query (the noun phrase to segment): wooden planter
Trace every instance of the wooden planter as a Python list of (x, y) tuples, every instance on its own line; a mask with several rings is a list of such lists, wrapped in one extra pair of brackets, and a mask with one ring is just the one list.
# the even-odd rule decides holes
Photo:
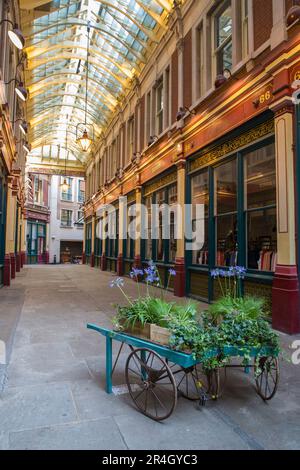
[(129, 334), (129, 335), (146, 338), (146, 339), (150, 339), (150, 325), (151, 324), (147, 323), (144, 325), (138, 322), (136, 322), (134, 326), (129, 325), (129, 326), (124, 327), (124, 332)]
[(154, 342), (159, 343), (163, 345), (168, 345), (171, 334), (170, 330), (166, 328), (162, 327), (159, 326), (155, 324), (151, 324), (150, 327), (150, 340)]

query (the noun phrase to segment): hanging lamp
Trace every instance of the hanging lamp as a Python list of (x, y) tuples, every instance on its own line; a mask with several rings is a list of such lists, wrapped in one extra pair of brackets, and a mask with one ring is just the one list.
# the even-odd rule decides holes
[[(85, 119), (84, 123), (79, 123), (76, 128), (76, 142), (80, 145), (82, 152), (87, 152), (92, 144), (94, 139), (93, 125), (92, 128), (92, 136), (89, 135), (87, 128), (89, 127), (87, 124), (87, 111), (88, 89), (88, 78), (89, 60), (89, 56), (90, 34), (90, 23), (88, 20), (87, 27), (87, 48), (86, 71), (86, 79), (85, 102)], [(84, 130), (81, 137), (77, 137), (78, 126), (84, 127)]]
[(67, 154), (67, 127), (66, 130), (66, 140), (65, 157), (65, 173), (63, 183), (60, 185), (62, 192), (66, 193), (69, 189), (69, 185), (67, 181), (67, 170), (66, 166)]

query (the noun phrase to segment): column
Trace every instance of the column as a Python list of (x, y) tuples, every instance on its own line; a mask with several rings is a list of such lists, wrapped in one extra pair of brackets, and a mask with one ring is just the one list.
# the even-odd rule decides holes
[(95, 243), (95, 234), (96, 220), (96, 216), (94, 213), (92, 216), (92, 230), (91, 247), (90, 265), (92, 267), (96, 266), (95, 265), (95, 257), (94, 253)]
[(287, 39), (286, 18), (286, 0), (272, 0), (273, 6), (273, 27), (271, 33), (271, 49), (273, 49), (281, 43)]
[(134, 267), (139, 269), (142, 265), (141, 256), (141, 243), (142, 221), (142, 210), (141, 206), (142, 202), (142, 187), (138, 186), (136, 189), (136, 235), (135, 246)]
[(117, 275), (119, 276), (123, 276), (124, 274), (124, 255), (123, 250), (124, 244), (124, 240), (126, 236), (126, 228), (127, 212), (126, 214), (127, 207), (126, 203), (127, 199), (126, 197), (120, 196), (119, 199), (119, 233), (118, 246), (117, 269)]
[(4, 286), (10, 286), (12, 276), (11, 269), (11, 261), (10, 257), (11, 249), (11, 239), (13, 228), (13, 222), (14, 218), (13, 211), (13, 201), (11, 183), (12, 185), (12, 178), (8, 175), (7, 182), (7, 193), (6, 216), (6, 223), (5, 246), (4, 268), (3, 277), (3, 282)]
[(299, 286), (296, 261), (295, 230), (295, 202), (294, 173), (294, 152), (293, 143), (294, 109), (290, 101), (286, 101), (274, 108), (275, 116), (276, 171), (277, 201), (277, 250), (278, 256), (277, 263), (272, 290), (272, 322), (274, 328), (285, 332), (291, 334), (300, 332), (300, 315)]
[(177, 184), (178, 204), (181, 208), (182, 213), (181, 222), (181, 226), (179, 226), (180, 235), (177, 241), (177, 247), (175, 263), (175, 268), (176, 274), (174, 282), (174, 294), (179, 297), (185, 296), (186, 273), (185, 264), (185, 222), (184, 224), (185, 216), (185, 198), (186, 176), (186, 163), (184, 159), (177, 161)]

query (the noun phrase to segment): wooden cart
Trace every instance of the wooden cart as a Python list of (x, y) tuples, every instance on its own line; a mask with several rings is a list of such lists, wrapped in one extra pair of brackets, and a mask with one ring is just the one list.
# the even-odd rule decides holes
[[(130, 395), (136, 406), (143, 414), (157, 421), (161, 421), (169, 417), (176, 407), (178, 394), (190, 400), (198, 400), (203, 406), (207, 399), (216, 399), (220, 397), (222, 390), (222, 386), (226, 376), (226, 367), (242, 367), (247, 374), (252, 367), (255, 372), (256, 391), (263, 400), (269, 400), (275, 395), (278, 385), (279, 378), (278, 353), (277, 349), (266, 347), (260, 349), (254, 348), (249, 352), (252, 359), (251, 364), (243, 365), (232, 365), (208, 371), (202, 371), (201, 361), (194, 358), (192, 354), (176, 351), (151, 341), (108, 329), (89, 323), (87, 328), (97, 331), (106, 338), (106, 393), (112, 393), (112, 376), (124, 344), (128, 345), (131, 351), (127, 359), (125, 369), (126, 382)], [(233, 347), (226, 347), (221, 351), (217, 349), (212, 350), (207, 353), (206, 358), (215, 357), (222, 354), (228, 357), (244, 357), (244, 351)], [(112, 344), (113, 340), (121, 343), (116, 359), (113, 365)]]

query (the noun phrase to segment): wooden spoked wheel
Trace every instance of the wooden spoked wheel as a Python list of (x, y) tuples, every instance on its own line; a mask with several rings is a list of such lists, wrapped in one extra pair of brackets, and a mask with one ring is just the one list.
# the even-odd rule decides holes
[(177, 403), (177, 389), (175, 380), (172, 371), (166, 362), (156, 353), (148, 349), (141, 348), (132, 351), (127, 360), (125, 370), (126, 381), (130, 395), (137, 408), (145, 415), (157, 421), (161, 421), (169, 417), (175, 408)]
[(218, 399), (221, 395), (225, 380), (225, 369), (215, 369), (211, 371), (203, 371), (201, 365), (196, 365), (188, 368), (181, 368), (175, 372), (177, 381), (177, 387), (180, 393), (184, 398), (195, 401), (200, 399), (203, 397), (203, 393), (213, 399)]
[(262, 399), (266, 401), (271, 399), (275, 394), (277, 390), (279, 381), (279, 366), (277, 357), (269, 356), (271, 357), (262, 357), (258, 359), (255, 359), (254, 367), (255, 373), (256, 389), (258, 394)]

